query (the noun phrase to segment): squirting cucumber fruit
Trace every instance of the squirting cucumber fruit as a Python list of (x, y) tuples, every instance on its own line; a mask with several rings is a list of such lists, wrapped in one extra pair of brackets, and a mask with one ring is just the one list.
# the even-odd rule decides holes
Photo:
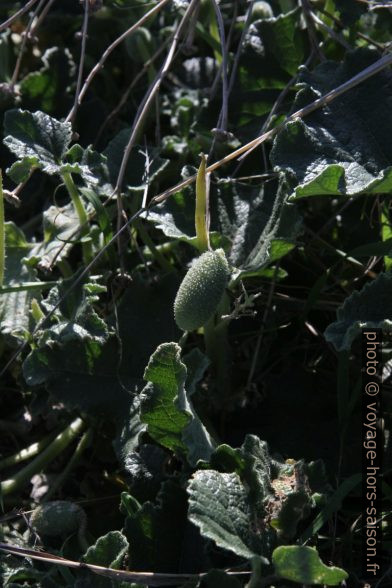
[(223, 249), (219, 249), (215, 251), (208, 251), (202, 254), (191, 266), (184, 278), (177, 293), (174, 305), (175, 320), (179, 328), (185, 331), (192, 331), (202, 326), (212, 317), (218, 306), (228, 282), (230, 271), (228, 263)]
[(84, 530), (86, 523), (86, 515), (83, 509), (73, 502), (59, 500), (47, 502), (37, 507), (30, 516), (30, 523), (33, 529), (40, 535), (50, 537), (57, 537), (66, 536), (78, 531)]

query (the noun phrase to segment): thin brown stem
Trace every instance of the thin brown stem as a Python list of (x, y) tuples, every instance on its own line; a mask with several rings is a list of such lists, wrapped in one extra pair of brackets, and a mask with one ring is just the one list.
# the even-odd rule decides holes
[[(162, 0), (134, 24), (118, 37), (109, 46), (104, 52), (99, 60), (90, 72), (86, 79), (82, 88), (78, 95), (78, 105), (79, 107), (88, 89), (96, 75), (103, 67), (106, 61), (110, 55), (116, 48), (119, 45), (129, 36), (133, 33), (149, 19), (153, 15), (163, 8), (170, 0)], [(68, 120), (72, 119), (73, 115), (72, 110), (68, 116)]]
[(198, 0), (192, 0), (188, 6), (182, 18), (174, 36), (168, 53), (163, 65), (157, 75), (153, 83), (149, 88), (137, 111), (129, 140), (125, 149), (117, 179), (116, 185), (114, 190), (114, 194), (119, 195), (121, 191), (128, 162), (136, 137), (141, 126), (159, 89), (162, 82), (170, 67), (174, 57), (180, 37), (195, 6)]
[(312, 52), (316, 53), (320, 61), (324, 61), (325, 57), (320, 49), (317, 37), (317, 32), (315, 28), (314, 23), (311, 16), (311, 9), (308, 0), (300, 0), (305, 20), (307, 25), (307, 29), (311, 47), (312, 47)]
[(51, 7), (56, 0), (48, 0), (47, 4), (46, 5), (36, 20), (32, 28), (31, 28), (29, 36), (34, 37), (36, 33), (36, 32), (44, 19), (48, 13)]
[(127, 89), (122, 96), (116, 107), (112, 110), (103, 123), (98, 131), (97, 136), (95, 140), (95, 144), (98, 142), (103, 132), (106, 127), (119, 113), (123, 107), (127, 102), (130, 94), (133, 89), (148, 69), (165, 49), (169, 42), (167, 39), (158, 49), (149, 60), (144, 63), (142, 68), (135, 77)]
[(25, 51), (26, 45), (30, 35), (30, 31), (37, 14), (46, 1), (44, 0), (40, 0), (39, 4), (35, 9), (29, 20), (28, 24), (23, 34), (23, 37), (18, 56), (11, 79), (10, 83), (10, 87), (13, 91), (15, 85), (17, 82), (22, 61), (23, 56)]
[(79, 99), (82, 81), (85, 58), (88, 27), (89, 17), (89, 0), (84, 0), (84, 13), (81, 36), (81, 49), (79, 63), (78, 75), (76, 88), (75, 95), (74, 104), (70, 112), (64, 122), (69, 122), (73, 123), (77, 112), (78, 107), (80, 103)]
[(29, 0), (26, 5), (1, 24), (0, 25), (0, 32), (6, 29), (16, 20), (31, 8), (38, 0)]
[(227, 130), (228, 108), (228, 78), (227, 74), (228, 68), (228, 57), (227, 59), (228, 49), (226, 45), (224, 25), (222, 14), (218, 4), (216, 0), (211, 0), (213, 5), (218, 26), (221, 47), (222, 61), (221, 75), (222, 81), (222, 106), (219, 124), (220, 129), (225, 132)]
[[(71, 569), (80, 569), (89, 570), (91, 573), (111, 579), (115, 581), (133, 582), (145, 584), (151, 586), (162, 586), (181, 585), (185, 583), (199, 581), (205, 575), (202, 573), (170, 573), (144, 572), (120, 570), (81, 562), (68, 559), (47, 552), (5, 543), (0, 543), (0, 550), (21, 557), (26, 557), (50, 564), (68, 567)], [(232, 576), (249, 577), (252, 573), (248, 571), (229, 571), (225, 572)], [(274, 577), (270, 576), (269, 580)]]

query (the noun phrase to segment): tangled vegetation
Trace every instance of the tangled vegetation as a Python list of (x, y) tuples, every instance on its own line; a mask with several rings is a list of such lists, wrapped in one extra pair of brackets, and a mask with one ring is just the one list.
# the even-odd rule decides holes
[(363, 585), (371, 580), (363, 570), (363, 537), (367, 519), (363, 511), (362, 462), (361, 332), (365, 328), (383, 330), (382, 369), (383, 400), (378, 449), (384, 452), (377, 525), (382, 531), (381, 571), (374, 586), (392, 585), (392, 540), (391, 379), (392, 273), (392, 57), (390, 53), (392, 10), (387, 3), (359, 0), (1, 0), (0, 9), (0, 114), (2, 121), (0, 200), (0, 457), (1, 491), (0, 566), (5, 587), (98, 588), (134, 585), (216, 588)]

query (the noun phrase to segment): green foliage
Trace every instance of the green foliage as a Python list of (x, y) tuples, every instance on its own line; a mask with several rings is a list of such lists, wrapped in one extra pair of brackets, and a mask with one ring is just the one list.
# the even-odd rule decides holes
[(140, 410), (142, 422), (147, 424), (147, 430), (149, 434), (157, 443), (169, 449), (177, 456), (185, 455), (191, 464), (195, 465), (199, 459), (208, 459), (213, 449), (214, 443), (207, 431), (194, 411), (193, 407), (184, 387), (187, 376), (187, 369), (180, 359), (181, 348), (176, 343), (162, 343), (151, 357), (144, 374), (144, 379), (149, 382), (142, 392)]
[[(145, 174), (146, 168), (146, 155), (141, 148), (135, 147), (132, 152), (128, 165), (126, 167), (124, 179), (124, 188), (134, 191), (140, 192), (144, 190), (146, 184), (149, 184), (158, 179), (168, 165), (168, 161), (160, 157), (158, 153), (152, 153), (150, 166), (148, 170), (148, 175)], [(110, 141), (103, 153), (107, 159), (107, 163), (111, 180), (114, 185), (121, 166), (124, 150), (127, 144), (130, 134), (131, 129), (123, 129)]]
[(330, 567), (325, 565), (321, 560), (315, 548), (303, 546), (293, 546), (281, 546), (275, 549), (273, 555), (273, 562), (276, 574), (281, 577), (296, 582), (310, 584), (318, 584), (330, 586), (337, 586), (349, 576), (344, 570), (337, 567)]
[[(295, 74), (299, 66), (303, 62), (304, 48), (303, 37), (297, 26), (300, 11), (297, 9), (285, 14), (282, 14), (275, 18), (263, 18), (252, 25), (249, 35), (258, 37), (263, 45), (266, 51), (272, 54), (282, 69), (291, 75)], [(256, 6), (256, 11), (261, 9)]]
[[(323, 109), (317, 111), (304, 120), (297, 120), (289, 123), (276, 139), (271, 155), (272, 161), (276, 168), (285, 172), (292, 180), (293, 191), (291, 199), (320, 195), (337, 196), (353, 196), (359, 194), (389, 193), (391, 188), (392, 172), (388, 164), (391, 160), (391, 150), (389, 138), (391, 131), (391, 120), (387, 113), (387, 103), (391, 96), (388, 89), (385, 97), (386, 103), (379, 105), (379, 86), (389, 88), (391, 73), (384, 70), (348, 93), (338, 98)], [(344, 63), (328, 61), (320, 65), (312, 72), (305, 70), (301, 73), (301, 87), (293, 106), (293, 112), (310, 103), (318, 97), (353, 77), (378, 59), (378, 54), (370, 50), (361, 49), (347, 54)]]
[[(106, 588), (139, 586), (117, 578), (126, 569), (144, 572), (143, 583), (222, 588), (355, 584), (363, 578), (360, 530), (360, 377), (362, 366), (359, 339), (362, 329), (383, 329), (383, 383), (388, 393), (391, 355), (392, 157), (391, 70), (385, 66), (374, 74), (380, 55), (388, 55), (392, 14), (382, 3), (334, 0), (323, 3), (288, 0), (216, 2), (222, 24), (211, 1), (89, 0), (86, 20), (83, 2), (37, 2), (21, 13), (22, 2), (0, 2), (0, 24), (12, 19), (0, 34), (0, 115), (3, 131), (0, 159), (4, 192), (4, 243), (0, 271), (5, 270), (0, 292), (1, 417), (0, 421), (2, 526), (0, 532), (0, 569), (6, 586), (16, 588)], [(389, 456), (384, 456), (381, 521), (385, 563), (392, 540), (390, 519)], [(51, 551), (43, 562), (7, 554), (6, 544)], [(383, 446), (389, 450), (391, 402), (384, 393)], [(270, 130), (256, 150), (234, 150)], [(344, 91), (325, 102), (319, 98), (344, 84)], [(68, 567), (51, 564), (55, 555), (76, 563)], [(284, 118), (309, 105), (313, 108), (285, 124)], [(102, 566), (104, 575), (92, 575), (86, 565)], [(224, 28), (226, 47), (222, 48), (218, 21)], [(206, 155), (197, 178), (201, 152)]]
[[(95, 544), (89, 547), (83, 557), (85, 563), (116, 569), (120, 569), (129, 547), (127, 540), (120, 531), (112, 531), (97, 539)], [(98, 588), (105, 588), (118, 586), (118, 582), (87, 573), (86, 577), (78, 581), (77, 586), (83, 586), (86, 588), (95, 586)]]
[[(32, 112), (20, 110), (13, 110), (7, 112), (4, 118), (4, 127), (5, 135), (4, 142), (13, 154), (20, 160), (24, 170), (28, 167), (38, 167), (48, 174), (53, 174), (59, 172), (62, 161), (71, 142), (72, 134), (71, 124), (59, 121), (42, 112)], [(21, 169), (14, 164), (10, 171), (11, 178), (17, 182), (21, 181)]]
[[(312, 496), (314, 480), (311, 475), (314, 466), (300, 462), (290, 466), (271, 459), (267, 444), (254, 435), (247, 435), (241, 448), (234, 450), (226, 445), (219, 446), (211, 457), (210, 464), (205, 464), (206, 469), (195, 473), (188, 486), (190, 498), (189, 515), (191, 519), (200, 529), (202, 535), (211, 539), (219, 546), (232, 551), (239, 556), (251, 558), (258, 556), (264, 564), (269, 561), (275, 542), (293, 538), (297, 532), (297, 525), (308, 518), (315, 505)], [(303, 480), (302, 487), (298, 482), (298, 478)]]
[[(93, 308), (93, 303), (96, 297), (86, 292), (79, 292), (79, 299), (70, 313), (64, 305), (53, 326), (44, 330), (39, 334), (36, 348), (31, 351), (24, 364), (24, 373), (27, 383), (34, 386), (45, 384), (50, 392), (59, 400), (70, 407), (75, 407), (95, 413), (108, 414), (117, 418), (123, 417), (129, 406), (135, 391), (141, 388), (144, 367), (155, 345), (175, 332), (174, 322), (165, 309), (155, 315), (155, 322), (151, 323), (149, 331), (145, 330), (141, 343), (139, 335), (145, 324), (145, 317), (150, 315), (155, 306), (155, 298), (157, 290), (169, 300), (173, 295), (173, 285), (169, 279), (149, 290), (141, 283), (132, 285), (119, 310), (118, 318), (121, 330), (123, 360), (120, 365), (118, 360), (119, 346), (119, 339), (113, 327), (100, 318)], [(46, 302), (46, 307), (49, 311), (58, 301), (66, 288), (62, 287), (60, 291), (56, 289), (50, 295), (50, 303)], [(139, 352), (135, 353), (136, 344)]]
[(46, 51), (42, 56), (42, 68), (37, 71), (33, 71), (27, 74), (20, 83), (20, 90), (24, 102), (31, 111), (39, 110), (52, 114), (61, 106), (65, 107), (70, 106), (70, 96), (69, 87), (72, 83), (73, 78), (75, 74), (75, 64), (71, 54), (67, 48), (53, 47)]
[(213, 470), (198, 471), (189, 484), (188, 491), (190, 496), (189, 509), (189, 519), (200, 528), (202, 535), (214, 541), (218, 546), (233, 552), (240, 557), (250, 558), (257, 554), (262, 553), (262, 543), (257, 533), (253, 531), (251, 525), (252, 515), (247, 497), (246, 491), (237, 473), (230, 474), (217, 472)]
[(390, 333), (392, 327), (390, 306), (392, 277), (389, 273), (381, 274), (373, 281), (365, 285), (362, 290), (354, 292), (345, 301), (342, 307), (337, 310), (337, 320), (329, 325), (325, 333), (326, 339), (334, 345), (338, 351), (349, 350), (355, 338), (365, 329), (381, 328)]
[[(229, 243), (229, 259), (232, 265), (242, 270), (244, 274), (260, 270), (288, 253), (294, 248), (297, 236), (301, 229), (301, 218), (295, 207), (287, 202), (287, 191), (284, 182), (277, 188), (275, 183), (270, 183), (260, 188), (244, 184), (240, 185), (231, 181), (223, 180), (215, 187), (211, 187), (211, 224), (212, 238), (217, 232), (221, 237), (221, 242), (226, 248)], [(179, 193), (147, 216), (169, 237), (194, 243), (194, 210), (190, 193)]]

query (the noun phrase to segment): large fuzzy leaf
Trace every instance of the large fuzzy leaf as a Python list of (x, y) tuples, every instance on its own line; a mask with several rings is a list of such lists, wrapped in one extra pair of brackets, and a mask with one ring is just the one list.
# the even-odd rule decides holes
[[(240, 449), (233, 449), (227, 445), (220, 445), (211, 457), (210, 464), (214, 469), (196, 472), (188, 487), (190, 498), (189, 517), (200, 529), (203, 536), (213, 540), (217, 545), (235, 553), (239, 556), (248, 558), (257, 555), (263, 556), (264, 560), (269, 556), (275, 532), (264, 522), (267, 501), (273, 501), (273, 489), (271, 485), (272, 474), (277, 469), (273, 466), (266, 444), (256, 436), (248, 435)], [(257, 519), (258, 525), (253, 524)]]
[(72, 127), (70, 123), (60, 121), (42, 112), (38, 111), (33, 113), (26, 110), (10, 110), (5, 114), (4, 123), (5, 138), (4, 143), (18, 159), (7, 171), (12, 180), (17, 183), (26, 181), (33, 169), (40, 169), (50, 175), (66, 172), (79, 174), (87, 185), (98, 185), (98, 190), (107, 195), (112, 191), (109, 181), (109, 172), (107, 168), (105, 156), (94, 151), (91, 147), (83, 148), (77, 144), (69, 148), (72, 138)]
[(78, 406), (81, 410), (115, 416), (119, 425), (125, 420), (130, 409), (132, 425), (129, 431), (127, 426), (122, 439), (123, 445), (130, 441), (130, 437), (139, 433), (138, 408), (132, 404), (132, 393), (141, 389), (143, 371), (150, 355), (159, 343), (166, 339), (171, 339), (178, 333), (173, 318), (166, 308), (174, 298), (176, 284), (169, 278), (151, 287), (136, 279), (129, 289), (118, 309), (118, 333), (114, 331), (115, 319), (110, 327), (96, 314), (89, 296), (76, 303), (72, 296), (68, 298), (69, 306), (76, 305), (76, 310), (69, 311), (63, 307), (57, 323), (42, 332), (37, 344), (24, 363), (24, 374), (29, 385), (45, 385), (56, 398), (70, 407)]
[(134, 388), (138, 380), (130, 378), (125, 381), (118, 375), (118, 344), (114, 335), (110, 333), (106, 325), (95, 312), (89, 298), (84, 298), (70, 321), (65, 316), (58, 323), (42, 332), (37, 345), (24, 362), (24, 376), (29, 385), (40, 385), (45, 384), (50, 392), (63, 403), (71, 407), (77, 406), (85, 410), (96, 412), (106, 412), (119, 415), (130, 400), (129, 394)]
[(375, 280), (367, 284), (359, 291), (354, 292), (345, 301), (342, 307), (337, 310), (337, 320), (328, 326), (325, 332), (325, 336), (327, 341), (331, 342), (338, 351), (345, 350), (349, 350), (355, 338), (360, 334), (363, 329), (371, 329), (378, 328), (391, 331), (392, 327), (392, 273), (380, 274)]
[(237, 473), (246, 484), (249, 492), (249, 499), (250, 503), (255, 510), (261, 516), (265, 514), (264, 505), (266, 499), (274, 494), (271, 484), (272, 475), (274, 470), (269, 453), (267, 444), (254, 435), (247, 435), (242, 446), (238, 449), (234, 449), (227, 445), (220, 445), (211, 457), (211, 465), (220, 470)]
[(218, 546), (232, 552), (241, 557), (250, 558), (262, 552), (262, 542), (260, 536), (255, 531), (253, 525), (253, 516), (246, 491), (238, 475), (234, 473), (230, 474), (220, 473), (213, 470), (206, 470), (195, 473), (188, 487), (189, 499), (189, 519), (199, 527), (203, 536), (213, 540)]
[(70, 144), (72, 136), (72, 130), (71, 123), (62, 122), (40, 111), (34, 113), (24, 110), (11, 110), (6, 113), (4, 119), (5, 144), (20, 161), (28, 157), (30, 162), (50, 175), (58, 172), (63, 158)]
[[(254, 272), (273, 262), (292, 250), (301, 226), (301, 219), (294, 206), (286, 202), (287, 193), (285, 184), (270, 183), (264, 187), (255, 187), (244, 184), (237, 184), (230, 181), (220, 181), (217, 187), (213, 189), (210, 197), (211, 215), (211, 230), (219, 232), (230, 244), (229, 262), (244, 272)], [(147, 218), (156, 224), (167, 236), (192, 242), (195, 238), (194, 219), (194, 197), (192, 189), (177, 194), (148, 214)]]
[[(270, 456), (267, 444), (254, 435), (247, 435), (243, 444), (239, 449), (234, 449), (227, 445), (220, 445), (213, 454), (206, 468), (215, 468), (196, 472), (188, 487), (190, 498), (189, 517), (200, 529), (203, 536), (213, 540), (217, 545), (235, 553), (239, 556), (250, 558), (257, 555), (265, 560), (269, 558), (277, 538), (293, 538), (296, 532), (298, 523), (306, 518), (314, 504), (310, 494), (314, 491), (314, 466), (301, 461), (291, 465), (273, 460)], [(304, 481), (302, 485), (297, 483), (299, 479)]]
[[(291, 121), (277, 137), (270, 157), (276, 169), (283, 170), (291, 179), (293, 188), (292, 199), (317, 195), (350, 196), (361, 194), (390, 193), (392, 186), (392, 145), (390, 139), (392, 131), (392, 118), (389, 104), (392, 99), (392, 73), (388, 70), (384, 70), (338, 98), (325, 107), (316, 111), (304, 120)], [(301, 75), (302, 88), (297, 95), (293, 110), (310, 103), (323, 94), (338, 86), (355, 75), (378, 59), (379, 55), (373, 51), (362, 49), (348, 54), (343, 63), (328, 61), (321, 64), (312, 72), (305, 70)], [(383, 88), (383, 100), (380, 102), (380, 88)]]
[(141, 397), (141, 421), (147, 424), (147, 430), (151, 437), (160, 444), (178, 455), (186, 456), (191, 464), (195, 465), (199, 459), (208, 460), (214, 448), (214, 443), (195, 412), (184, 387), (187, 375), (186, 365), (180, 359), (181, 349), (177, 343), (162, 343), (153, 354), (145, 371), (144, 378), (149, 382), (143, 390)]

